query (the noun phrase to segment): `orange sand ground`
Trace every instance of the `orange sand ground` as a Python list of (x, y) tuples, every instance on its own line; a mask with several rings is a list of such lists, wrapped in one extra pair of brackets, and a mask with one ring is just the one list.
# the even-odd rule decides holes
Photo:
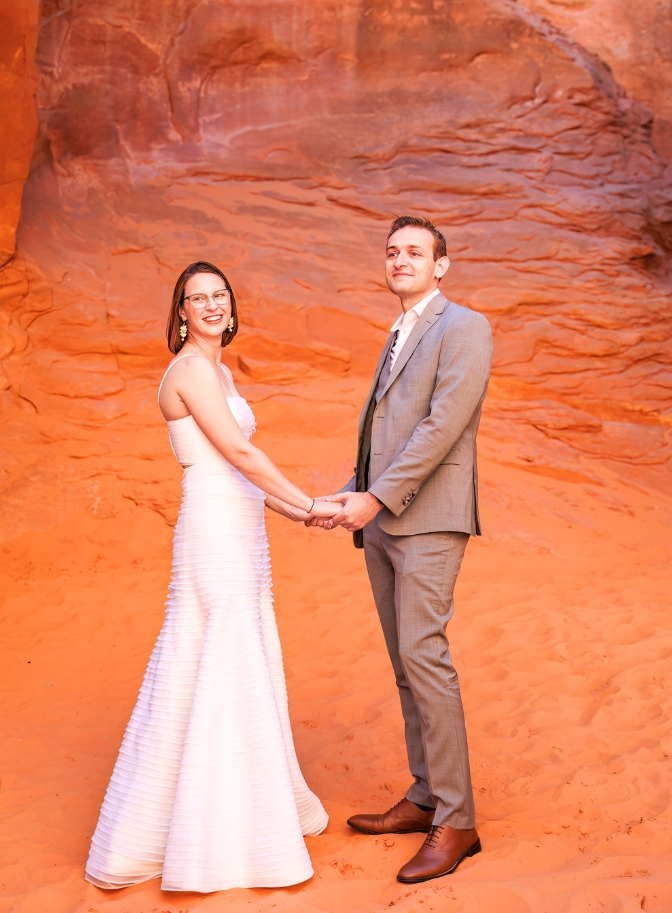
[[(462, 864), (456, 875), (416, 887), (400, 886), (394, 874), (420, 843), (420, 836), (376, 838), (355, 834), (344, 824), (349, 812), (385, 808), (400, 797), (408, 781), (396, 694), (361, 557), (343, 531), (325, 533), (269, 518), (276, 595), (297, 748), (309, 783), (323, 799), (332, 819), (325, 835), (307, 840), (317, 873), (309, 883), (290, 889), (177, 895), (160, 892), (157, 882), (110, 894), (83, 882), (84, 861), (102, 797), (162, 616), (170, 559), (171, 520), (180, 479), (153, 402), (154, 384), (132, 394), (146, 405), (146, 427), (129, 424), (44, 448), (46, 462), (71, 475), (71, 489), (88, 492), (88, 506), (41, 531), (28, 531), (15, 540), (6, 529), (0, 571), (9, 600), (2, 650), (0, 689), (8, 696), (1, 747), (3, 756), (0, 913), (165, 913), (219, 911), (435, 911), (475, 913), (606, 913), (672, 910), (672, 839), (669, 780), (670, 726), (669, 658), (672, 653), (669, 536), (672, 500), (583, 457), (573, 471), (526, 472), (518, 440), (509, 440), (486, 415), (481, 449), (484, 539), (472, 540), (458, 588), (457, 610), (450, 632), (466, 705), (483, 854)], [(332, 391), (328, 406), (289, 396), (271, 396), (259, 387), (245, 387), (261, 425), (257, 440), (299, 481), (318, 491), (332, 489), (348, 470), (361, 382)], [(151, 496), (152, 487), (172, 492), (173, 503)], [(129, 479), (137, 481), (137, 496), (129, 496)]]

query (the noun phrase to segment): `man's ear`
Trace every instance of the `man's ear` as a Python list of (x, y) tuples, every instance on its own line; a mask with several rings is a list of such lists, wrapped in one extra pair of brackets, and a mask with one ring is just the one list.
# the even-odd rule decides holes
[(440, 257), (435, 263), (435, 271), (434, 275), (436, 279), (441, 279), (448, 269), (450, 265), (450, 261), (448, 257)]

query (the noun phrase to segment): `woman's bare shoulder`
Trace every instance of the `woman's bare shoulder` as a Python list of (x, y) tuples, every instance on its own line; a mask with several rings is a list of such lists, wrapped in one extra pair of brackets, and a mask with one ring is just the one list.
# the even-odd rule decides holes
[(206, 357), (195, 353), (186, 353), (183, 355), (179, 355), (169, 364), (168, 369), (175, 379), (182, 379), (189, 380), (193, 378), (200, 381), (209, 378), (217, 380), (217, 366)]

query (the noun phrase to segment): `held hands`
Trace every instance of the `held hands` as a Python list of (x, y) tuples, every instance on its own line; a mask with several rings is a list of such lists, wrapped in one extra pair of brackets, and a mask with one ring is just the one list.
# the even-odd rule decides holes
[[(330, 529), (338, 525), (350, 531), (359, 530), (374, 518), (384, 506), (375, 496), (368, 492), (343, 492), (316, 500), (312, 518), (305, 521), (305, 526), (319, 526), (325, 529)], [(339, 509), (331, 518), (322, 518), (317, 512), (317, 505), (336, 504)]]
[[(268, 508), (294, 522), (304, 522), (308, 525), (319, 525), (330, 523), (330, 518), (339, 513), (342, 507), (342, 501), (327, 502), (324, 498), (315, 500), (314, 506), (310, 514), (305, 510), (266, 493), (265, 503)], [(311, 524), (311, 520), (316, 521)]]
[[(310, 516), (305, 522), (306, 526), (315, 525), (321, 525), (331, 521), (331, 518), (337, 515), (341, 510), (344, 502), (340, 499), (332, 501), (325, 498), (315, 499)], [(331, 528), (330, 526), (325, 528)]]
[[(315, 512), (314, 512), (304, 520), (304, 525), (307, 527), (318, 527), (324, 529), (331, 529), (335, 527), (331, 518), (322, 518), (315, 515)], [(315, 506), (328, 503), (325, 497), (316, 498)], [(336, 513), (340, 512), (340, 506), (337, 504), (333, 504), (337, 509)]]

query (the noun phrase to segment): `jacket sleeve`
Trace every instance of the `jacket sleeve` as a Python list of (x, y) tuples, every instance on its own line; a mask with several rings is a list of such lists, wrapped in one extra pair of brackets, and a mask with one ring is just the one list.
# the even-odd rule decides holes
[(406, 446), (369, 489), (396, 517), (400, 516), (416, 495), (423, 484), (436, 469), (459, 439), (477, 408), (485, 397), (492, 358), (492, 333), (487, 319), (475, 312), (468, 312), (466, 316), (452, 323), (442, 339), (436, 383), (430, 406), (430, 414), (417, 425)]
[(356, 492), (356, 478), (354, 474), (349, 481), (340, 489), (336, 492), (337, 494), (347, 492)]

